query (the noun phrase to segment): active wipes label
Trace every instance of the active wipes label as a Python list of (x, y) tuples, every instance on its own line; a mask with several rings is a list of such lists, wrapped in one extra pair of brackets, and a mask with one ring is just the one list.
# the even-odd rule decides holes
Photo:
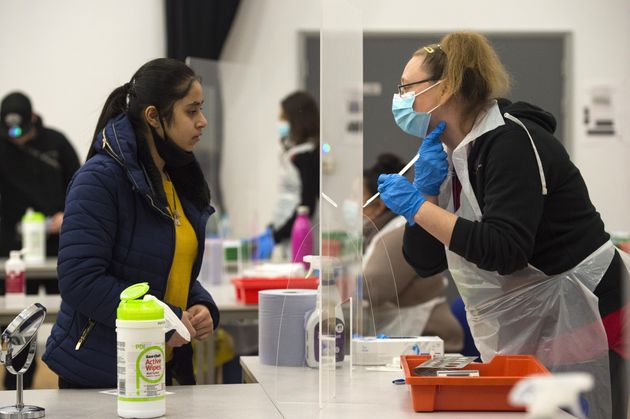
[(130, 343), (118, 340), (117, 344), (118, 350), (118, 391), (119, 399), (127, 401), (142, 401), (157, 400), (163, 398), (165, 389), (164, 376), (166, 362), (163, 342), (138, 342)]

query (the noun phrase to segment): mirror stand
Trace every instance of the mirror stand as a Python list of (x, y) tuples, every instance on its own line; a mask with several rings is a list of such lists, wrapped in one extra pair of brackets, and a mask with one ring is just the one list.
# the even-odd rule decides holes
[[(0, 419), (28, 419), (43, 418), (45, 415), (45, 409), (41, 407), (30, 405), (24, 405), (23, 398), (23, 374), (27, 371), (34, 359), (37, 345), (36, 333), (45, 316), (46, 310), (44, 307), (37, 303), (23, 310), (5, 330), (1, 336), (0, 363), (6, 364), (6, 372), (16, 375), (16, 404), (10, 406), (0, 407)], [(13, 365), (14, 358), (26, 348), (28, 348), (26, 360), (20, 370), (16, 371)]]

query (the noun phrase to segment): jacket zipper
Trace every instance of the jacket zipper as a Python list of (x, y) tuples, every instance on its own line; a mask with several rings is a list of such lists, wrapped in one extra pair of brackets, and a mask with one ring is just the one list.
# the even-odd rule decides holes
[(105, 129), (103, 129), (102, 134), (102, 142), (101, 146), (103, 150), (118, 163), (122, 166), (122, 162), (115, 153), (106, 137), (105, 133)]
[(91, 319), (88, 319), (88, 322), (86, 326), (83, 330), (79, 339), (75, 347), (75, 351), (78, 351), (87, 338), (92, 329), (93, 329), (95, 325), (95, 321)]
[[(102, 142), (102, 149), (106, 151), (106, 153), (122, 166), (125, 166), (115, 153), (109, 142), (106, 137), (105, 133), (105, 129), (103, 129), (102, 134), (103, 139)], [(149, 201), (152, 207), (154, 208), (163, 215), (170, 219), (174, 221), (174, 217), (160, 208), (155, 204), (152, 198), (149, 194), (145, 194), (145, 196)], [(132, 182), (134, 183), (134, 187), (139, 190), (138, 186), (135, 181), (132, 177), (130, 177)], [(115, 137), (117, 132), (114, 132)]]

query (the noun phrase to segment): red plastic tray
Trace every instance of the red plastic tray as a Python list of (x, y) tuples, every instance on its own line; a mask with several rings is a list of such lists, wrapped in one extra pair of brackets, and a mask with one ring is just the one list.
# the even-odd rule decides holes
[(527, 355), (497, 355), (488, 363), (472, 363), (462, 369), (479, 370), (479, 377), (450, 377), (416, 376), (411, 374), (414, 368), (431, 357), (430, 356), (414, 355), (403, 355), (400, 360), (405, 374), (405, 380), (410, 386), (413, 407), (415, 411), (521, 411), (525, 408), (511, 405), (508, 401), (508, 395), (514, 385), (525, 376), (536, 374), (549, 374), (548, 370), (533, 356)]
[(302, 278), (304, 277), (286, 277), (282, 278), (233, 278), (231, 281), (234, 285), (237, 300), (247, 304), (258, 304), (258, 292), (262, 290), (275, 289), (317, 289), (318, 282), (318, 278), (314, 277)]

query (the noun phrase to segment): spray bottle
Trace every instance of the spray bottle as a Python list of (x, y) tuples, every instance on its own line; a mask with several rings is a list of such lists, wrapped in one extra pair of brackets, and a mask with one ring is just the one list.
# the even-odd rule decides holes
[[(310, 267), (307, 277), (315, 271), (319, 274), (318, 296), (315, 310), (305, 313), (305, 328), (306, 332), (305, 347), (306, 362), (309, 367), (317, 368), (320, 360), (320, 317), (324, 325), (321, 336), (334, 336), (334, 348), (336, 366), (341, 366), (344, 358), (345, 331), (345, 323), (336, 282), (337, 273), (342, 268), (338, 259), (326, 256), (315, 256), (309, 255), (304, 257), (304, 262), (309, 263)], [(323, 347), (327, 342), (322, 341), (322, 350), (324, 354), (331, 353)]]
[(594, 388), (594, 380), (590, 374), (582, 372), (574, 373), (562, 373), (551, 375), (531, 375), (518, 382), (511, 391), (509, 395), (509, 400), (511, 404), (519, 406), (526, 405), (528, 413), (527, 419), (553, 419), (566, 417), (559, 408), (567, 408), (577, 419), (586, 419), (586, 415), (582, 409), (580, 401), (580, 393), (586, 392)]
[(174, 329), (185, 339), (190, 341), (190, 334), (182, 322), (168, 306), (151, 295), (145, 295), (149, 288), (149, 284), (145, 282), (133, 285), (125, 289), (120, 296), (121, 301), (117, 310), (116, 331), (117, 335), (118, 383), (118, 416), (125, 418), (151, 418), (163, 416), (166, 410), (165, 397), (165, 332)]

